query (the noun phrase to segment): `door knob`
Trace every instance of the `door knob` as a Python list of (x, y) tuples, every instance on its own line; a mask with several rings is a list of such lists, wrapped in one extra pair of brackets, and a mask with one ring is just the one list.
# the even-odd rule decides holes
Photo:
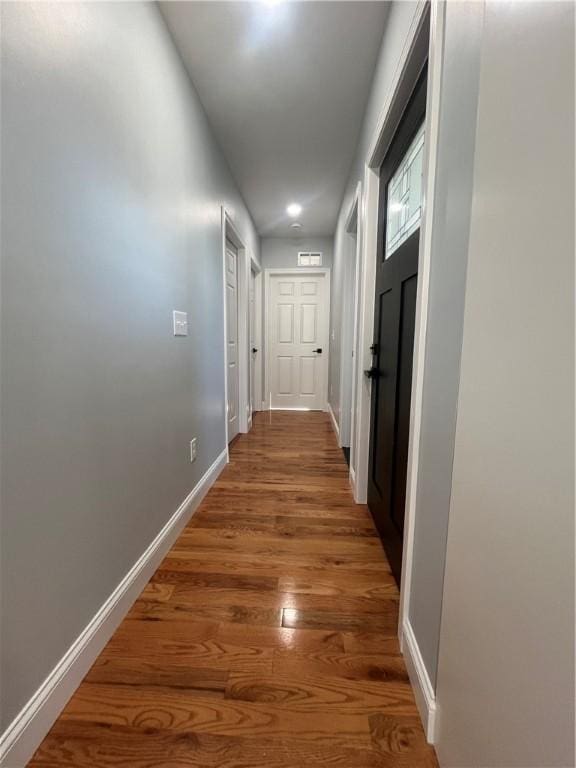
[(258, 352), (257, 348), (253, 347), (251, 351), (253, 352), (251, 353), (256, 353)]
[(374, 367), (371, 367), (371, 368), (364, 371), (364, 375), (368, 378), (370, 379), (374, 379), (378, 377), (379, 372), (378, 368)]
[(318, 348), (314, 350), (314, 352), (319, 353), (321, 354), (322, 352), (322, 348)]

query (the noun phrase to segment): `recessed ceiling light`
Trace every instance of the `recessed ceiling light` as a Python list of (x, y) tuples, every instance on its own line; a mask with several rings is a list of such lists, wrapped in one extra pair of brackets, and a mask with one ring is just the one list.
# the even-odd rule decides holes
[(297, 230), (302, 229), (302, 224), (298, 222), (295, 222), (290, 225), (290, 228)]
[(286, 211), (288, 215), (294, 218), (300, 215), (302, 211), (302, 206), (297, 203), (292, 203), (287, 206)]

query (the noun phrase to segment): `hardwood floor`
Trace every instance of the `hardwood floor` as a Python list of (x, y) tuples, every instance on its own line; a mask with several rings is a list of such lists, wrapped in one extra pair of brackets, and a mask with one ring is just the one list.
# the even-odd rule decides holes
[(327, 765), (348, 768), (437, 768), (434, 752), (426, 743), (396, 636), (398, 593), (366, 506), (354, 505), (348, 485), (348, 468), (333, 435), (328, 417), (322, 413), (275, 412), (255, 415), (253, 431), (234, 442), (229, 464), (81, 685), (30, 762), (29, 768), (106, 768), (114, 765), (135, 768), (298, 768)]

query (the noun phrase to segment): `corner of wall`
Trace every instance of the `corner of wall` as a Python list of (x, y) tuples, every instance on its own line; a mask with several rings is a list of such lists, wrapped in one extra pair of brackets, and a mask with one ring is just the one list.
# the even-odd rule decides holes
[(429, 677), (415, 636), (409, 620), (405, 618), (402, 627), (401, 646), (410, 679), (414, 692), (418, 709), (423, 725), (427, 740), (431, 744), (435, 744), (436, 730), (436, 718), (437, 710), (436, 699), (432, 684)]

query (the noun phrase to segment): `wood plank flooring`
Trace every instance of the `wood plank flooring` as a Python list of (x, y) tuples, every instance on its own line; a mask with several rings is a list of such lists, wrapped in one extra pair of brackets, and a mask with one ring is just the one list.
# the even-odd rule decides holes
[(325, 413), (274, 412), (255, 415), (252, 432), (237, 439), (231, 449), (231, 461), (67, 706), (29, 764), (29, 768), (190, 768), (299, 768), (330, 765), (345, 768), (438, 768), (434, 752), (426, 743), (397, 639), (398, 592), (367, 509), (352, 502), (346, 466)]

